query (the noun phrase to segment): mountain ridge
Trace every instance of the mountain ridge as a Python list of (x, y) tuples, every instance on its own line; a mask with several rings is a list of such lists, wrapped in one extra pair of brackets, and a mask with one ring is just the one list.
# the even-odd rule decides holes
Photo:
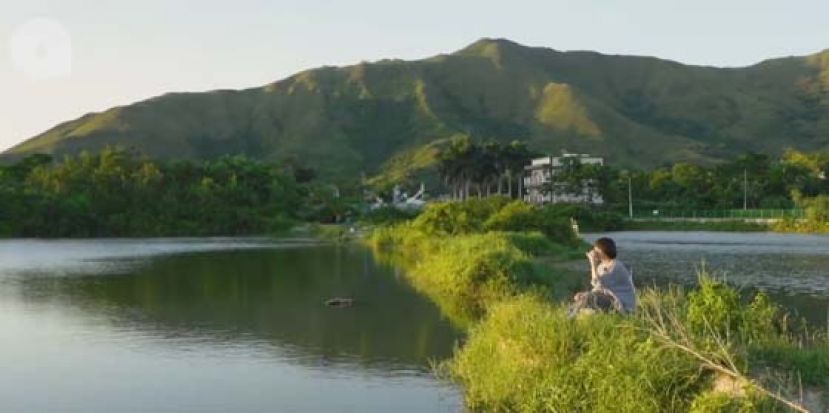
[(677, 161), (714, 162), (746, 151), (777, 153), (788, 147), (808, 150), (829, 149), (829, 49), (811, 55), (770, 59), (740, 68), (697, 66), (646, 56), (609, 55), (588, 51), (559, 51), (549, 48), (524, 46), (506, 39), (484, 38), (454, 52), (410, 61), (390, 59), (339, 67), (329, 66), (306, 70), (262, 86), (243, 89), (168, 93), (64, 122), (5, 151), (7, 160), (39, 152), (61, 155), (113, 145), (132, 147), (152, 157), (197, 159), (237, 153), (272, 160), (297, 159), (331, 176), (373, 174), (396, 155), (457, 133), (467, 133), (482, 139), (524, 140), (536, 151), (578, 150), (602, 155), (619, 166), (650, 166)]

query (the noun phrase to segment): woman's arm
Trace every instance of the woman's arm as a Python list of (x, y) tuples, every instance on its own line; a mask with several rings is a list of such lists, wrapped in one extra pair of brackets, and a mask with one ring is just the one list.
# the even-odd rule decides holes
[(599, 286), (600, 283), (599, 279), (598, 268), (600, 261), (593, 251), (587, 252), (587, 255), (591, 271), (591, 286), (595, 288)]

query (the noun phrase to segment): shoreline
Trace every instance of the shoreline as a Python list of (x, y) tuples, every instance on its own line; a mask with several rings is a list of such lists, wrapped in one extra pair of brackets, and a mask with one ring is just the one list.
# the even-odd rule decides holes
[[(425, 220), (416, 219), (393, 227), (379, 227), (365, 240), (379, 254), (396, 255), (412, 283), (435, 302), (446, 315), (468, 331), (468, 337), (452, 358), (439, 364), (437, 373), (462, 385), (467, 407), (476, 410), (538, 411), (553, 408), (569, 411), (704, 411), (714, 406), (739, 408), (772, 407), (781, 402), (763, 391), (774, 384), (743, 366), (730, 371), (728, 365), (707, 364), (674, 346), (678, 340), (692, 339), (683, 346), (716, 359), (719, 350), (708, 346), (724, 337), (699, 325), (717, 326), (718, 331), (729, 332), (737, 347), (728, 350), (728, 357), (763, 364), (779, 372), (804, 377), (804, 394), (823, 399), (829, 384), (818, 371), (829, 367), (829, 341), (822, 337), (807, 345), (798, 332), (777, 326), (783, 311), (763, 294), (757, 294), (744, 301), (733, 288), (703, 275), (702, 285), (687, 291), (679, 287), (640, 291), (641, 306), (636, 316), (596, 315), (574, 322), (566, 319), (564, 301), (573, 289), (584, 288), (584, 276), (566, 268), (574, 264), (582, 246), (570, 242), (557, 243), (538, 233), (473, 231), (460, 234), (431, 233)], [(711, 386), (723, 373), (717, 368), (729, 371), (741, 380), (739, 393), (721, 391)], [(611, 383), (637, 395), (635, 400), (614, 400), (601, 390)], [(796, 383), (773, 389), (796, 400)], [(621, 351), (624, 357), (602, 367), (594, 362)], [(666, 317), (676, 320), (676, 328), (661, 331), (657, 321)], [(572, 383), (580, 383), (588, 387), (572, 388)], [(717, 314), (720, 319), (700, 321)]]

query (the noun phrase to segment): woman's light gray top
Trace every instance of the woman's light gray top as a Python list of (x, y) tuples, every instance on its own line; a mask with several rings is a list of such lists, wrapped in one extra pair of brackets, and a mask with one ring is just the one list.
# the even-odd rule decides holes
[(592, 280), (591, 283), (595, 289), (605, 289), (610, 291), (618, 298), (622, 305), (624, 311), (629, 312), (634, 312), (636, 305), (636, 301), (635, 290), (632, 279), (632, 275), (625, 265), (620, 260), (615, 260), (609, 265), (600, 264), (597, 270), (598, 278)]

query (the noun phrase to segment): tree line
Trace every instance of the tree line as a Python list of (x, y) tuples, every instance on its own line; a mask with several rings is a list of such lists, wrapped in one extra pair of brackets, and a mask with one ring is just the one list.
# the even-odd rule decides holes
[[(122, 149), (107, 148), (96, 154), (84, 153), (57, 161), (46, 155), (33, 155), (9, 166), (0, 166), (0, 236), (59, 237), (213, 235), (262, 234), (286, 229), (298, 221), (335, 222), (360, 212), (359, 188), (353, 195), (315, 177), (314, 171), (298, 162), (269, 163), (232, 155), (209, 161), (161, 161), (148, 159)], [(628, 189), (632, 192), (636, 210), (665, 209), (722, 209), (749, 208), (805, 208), (810, 217), (829, 217), (829, 153), (788, 151), (778, 158), (750, 153), (728, 162), (706, 166), (682, 163), (646, 170), (620, 169), (612, 166), (580, 165), (576, 158), (563, 166), (555, 177), (556, 190), (579, 191), (585, 181), (606, 200), (601, 212), (627, 213)], [(453, 200), (502, 195), (521, 197), (524, 168), (535, 155), (525, 144), (516, 141), (506, 144), (476, 141), (465, 134), (452, 139), (438, 154), (437, 170)]]
[(324, 220), (337, 213), (339, 206), (331, 188), (312, 182), (313, 177), (305, 169), (256, 161), (240, 156), (228, 156), (208, 161), (153, 161), (119, 148), (107, 148), (96, 154), (85, 153), (56, 162), (49, 155), (34, 155), (9, 166), (0, 166), (0, 236), (33, 237), (169, 236), (182, 235), (232, 235), (269, 233), (286, 229), (299, 220)]
[(682, 162), (650, 170), (626, 170), (607, 168), (598, 172), (598, 183), (608, 205), (623, 210), (627, 204), (629, 184), (634, 200), (634, 206), (642, 208), (683, 209), (736, 209), (745, 207), (751, 209), (786, 209), (800, 206), (802, 200), (829, 193), (829, 152), (807, 152), (788, 150), (776, 158), (763, 154), (745, 154), (731, 161), (705, 166)]
[[(565, 158), (551, 181), (545, 184), (544, 190), (565, 193), (581, 193), (586, 188), (599, 193), (605, 201), (605, 208), (627, 212), (629, 190), (633, 195), (636, 208), (657, 209), (733, 209), (742, 208), (785, 209), (797, 207), (813, 197), (829, 193), (829, 152), (807, 152), (788, 150), (780, 157), (751, 153), (740, 156), (733, 160), (707, 166), (683, 162), (651, 169), (626, 169), (612, 166), (612, 159), (605, 160), (611, 165), (581, 164), (577, 157)], [(523, 193), (524, 167), (530, 163), (531, 159), (540, 155), (528, 149), (524, 143), (516, 141), (506, 145), (495, 142), (477, 142), (467, 135), (458, 135), (439, 152), (437, 169), (452, 199), (463, 200), (472, 196), (481, 197), (504, 194), (514, 198)]]

